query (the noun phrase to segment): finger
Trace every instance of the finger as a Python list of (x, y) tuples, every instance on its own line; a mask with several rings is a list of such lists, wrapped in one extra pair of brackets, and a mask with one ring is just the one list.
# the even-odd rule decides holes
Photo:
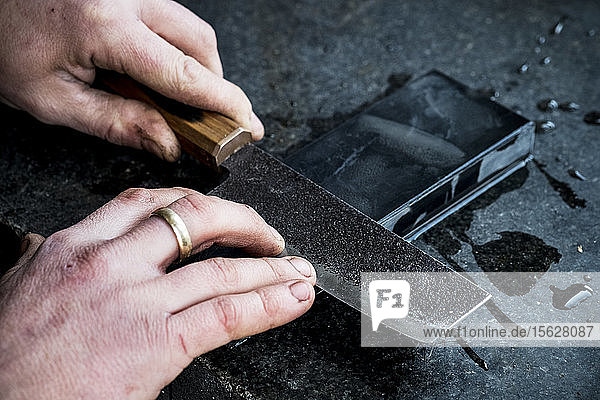
[(177, 139), (161, 115), (153, 108), (139, 101), (127, 99), (95, 89), (71, 76), (62, 76), (53, 78), (44, 88), (40, 88), (40, 93), (39, 97), (43, 99), (34, 107), (34, 115), (44, 122), (62, 125), (93, 135), (114, 143), (148, 151), (167, 161), (176, 161), (180, 155), (180, 148)]
[(153, 211), (166, 206), (189, 194), (198, 193), (192, 190), (183, 188), (168, 188), (154, 189), (135, 188), (126, 190), (71, 228), (85, 232), (88, 240), (109, 240), (125, 234), (142, 221), (146, 220)]
[[(228, 201), (212, 196), (207, 196), (197, 193), (193, 193), (180, 198), (167, 207), (179, 215), (184, 222), (190, 235), (195, 252), (205, 249), (214, 244), (230, 247), (241, 248), (251, 254), (261, 256), (271, 256), (279, 254), (285, 247), (285, 241), (277, 231), (268, 225), (261, 216), (249, 206)], [(179, 248), (171, 226), (162, 218), (155, 216), (142, 222), (122, 236), (114, 240), (114, 244), (117, 248), (121, 247), (125, 248), (134, 246), (147, 249), (142, 257), (146, 262), (157, 267), (162, 270), (172, 263), (179, 255)]]
[(264, 129), (260, 121), (252, 111), (251, 103), (243, 91), (237, 86), (221, 78), (202, 65), (194, 58), (186, 55), (180, 50), (173, 46), (140, 22), (130, 29), (130, 34), (119, 45), (126, 48), (116, 53), (113, 47), (105, 51), (112, 55), (95, 57), (95, 62), (98, 67), (124, 72), (136, 80), (168, 97), (195, 107), (219, 112), (230, 117), (246, 128), (253, 132), (253, 137), (256, 141), (264, 135)]
[(307, 311), (314, 301), (314, 290), (311, 284), (305, 281), (293, 281), (282, 284), (265, 287), (248, 293), (223, 296), (200, 303), (171, 316), (169, 320), (169, 327), (174, 347), (187, 359), (193, 358), (227, 343), (232, 340), (259, 333), (284, 324), (298, 317)]
[(161, 292), (161, 301), (170, 313), (174, 313), (198, 303), (221, 295), (245, 293), (262, 287), (269, 286), (294, 280), (306, 280), (313, 285), (316, 283), (316, 272), (309, 262), (298, 257), (287, 257), (285, 258), (241, 259), (215, 258), (189, 265), (171, 272), (152, 281), (150, 290)]
[(218, 51), (215, 31), (211, 26), (185, 7), (175, 1), (153, 0), (147, 0), (142, 3), (142, 21), (153, 31), (186, 54), (193, 57), (219, 77), (223, 77), (222, 66)]
[(11, 268), (1, 277), (0, 282), (5, 282), (13, 276), (15, 272), (32, 259), (35, 254), (40, 246), (45, 240), (45, 238), (39, 234), (29, 233), (23, 239), (21, 243), (21, 256), (14, 266)]

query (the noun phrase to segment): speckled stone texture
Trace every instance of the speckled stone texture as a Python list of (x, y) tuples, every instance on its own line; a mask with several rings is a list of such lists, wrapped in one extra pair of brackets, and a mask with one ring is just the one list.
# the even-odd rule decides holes
[[(492, 88), (500, 92), (497, 101), (533, 120), (551, 119), (557, 128), (536, 138), (535, 159), (546, 166), (531, 165), (443, 223), (416, 245), (464, 270), (480, 270), (472, 250), (500, 238), (499, 232), (520, 232), (542, 240), (547, 248), (556, 248), (561, 255), (559, 263), (553, 251), (540, 251), (540, 269), (589, 271), (599, 269), (600, 173), (600, 127), (582, 122), (585, 114), (600, 108), (600, 5), (594, 1), (401, 1), (185, 1), (184, 3), (216, 27), (226, 76), (246, 90), (267, 127), (267, 136), (260, 146), (281, 158), (327, 131), (410, 75), (415, 76), (435, 68), (473, 88)], [(599, 349), (526, 348), (522, 349), (474, 349), (490, 364), (487, 373), (476, 365), (459, 349), (360, 349), (359, 313), (321, 294), (311, 312), (287, 326), (223, 347), (198, 359), (161, 395), (161, 399), (215, 398), (220, 399), (467, 398), (597, 398), (600, 383)], [(3, 108), (0, 141), (0, 220), (19, 232), (34, 231), (47, 235), (77, 221), (125, 188), (181, 185), (206, 190), (212, 186), (205, 171), (187, 157), (170, 166), (138, 151), (123, 149), (64, 129), (44, 126), (22, 113)], [(535, 105), (546, 98), (577, 102), (582, 108), (574, 112), (543, 113)], [(572, 208), (554, 188), (565, 182), (586, 205)], [(549, 31), (562, 16), (567, 16), (561, 35), (549, 35)], [(568, 172), (571, 167), (581, 172), (588, 180), (574, 179)], [(527, 61), (530, 69), (521, 75), (515, 71)], [(551, 56), (551, 63), (541, 66), (540, 59)], [(548, 40), (539, 45), (539, 34)], [(2, 250), (11, 243), (7, 237)]]

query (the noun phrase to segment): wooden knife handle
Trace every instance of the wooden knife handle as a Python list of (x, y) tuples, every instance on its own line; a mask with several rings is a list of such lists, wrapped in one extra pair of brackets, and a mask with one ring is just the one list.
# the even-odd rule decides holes
[(252, 141), (251, 131), (242, 127), (230, 118), (216, 112), (201, 110), (172, 100), (142, 85), (125, 75), (107, 71), (100, 71), (97, 76), (97, 82), (124, 97), (138, 100), (150, 105), (159, 111), (176, 135), (183, 149), (199, 160), (212, 167), (216, 168), (232, 154), (248, 143)]

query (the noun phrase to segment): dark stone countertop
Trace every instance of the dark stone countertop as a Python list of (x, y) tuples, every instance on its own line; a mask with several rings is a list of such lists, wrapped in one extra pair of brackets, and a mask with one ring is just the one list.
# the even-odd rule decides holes
[[(535, 155), (538, 165), (532, 163), (418, 240), (416, 244), (429, 253), (467, 270), (480, 270), (486, 261), (497, 259), (518, 243), (529, 248), (540, 266), (555, 271), (600, 271), (598, 235), (600, 224), (600, 127), (583, 123), (584, 113), (600, 109), (600, 5), (593, 1), (457, 1), (429, 2), (391, 1), (300, 1), (183, 1), (216, 27), (226, 76), (247, 91), (268, 132), (261, 146), (281, 158), (330, 129), (404, 80), (435, 68), (474, 88), (493, 88), (500, 93), (498, 101), (532, 119), (551, 119), (557, 126), (554, 131), (537, 136)], [(319, 295), (312, 311), (287, 326), (223, 347), (196, 360), (164, 392), (160, 398), (300, 398), (597, 398), (600, 386), (599, 349), (571, 348), (476, 348), (489, 365), (489, 372), (477, 367), (461, 349), (384, 349), (360, 348), (359, 314), (325, 295)], [(45, 126), (24, 114), (2, 107), (3, 127), (0, 136), (0, 216), (3, 260), (14, 245), (6, 225), (19, 233), (34, 231), (46, 235), (76, 222), (127, 187), (188, 186), (202, 191), (211, 186), (205, 170), (188, 157), (171, 166), (141, 152), (117, 147), (63, 128)], [(550, 97), (582, 105), (577, 112), (542, 113), (535, 106), (541, 100)], [(548, 33), (560, 18), (565, 16), (563, 32), (555, 36)], [(567, 173), (572, 167), (588, 178), (581, 182)], [(520, 75), (515, 70), (527, 60), (530, 70)], [(541, 58), (552, 57), (549, 65), (540, 65)], [(543, 45), (537, 42), (539, 34), (547, 39)]]

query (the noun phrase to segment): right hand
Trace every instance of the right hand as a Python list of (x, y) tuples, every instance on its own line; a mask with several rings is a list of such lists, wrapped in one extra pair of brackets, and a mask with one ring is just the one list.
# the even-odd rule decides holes
[(149, 217), (154, 210), (168, 206), (183, 219), (190, 233), (196, 252), (215, 244), (243, 248), (257, 256), (275, 256), (283, 250), (284, 242), (280, 235), (249, 207), (208, 196), (186, 189), (129, 189), (79, 223), (44, 239), (38, 235), (28, 235), (26, 250), (16, 266), (0, 279), (0, 392), (6, 399), (87, 398), (113, 398), (152, 399), (197, 356), (235, 339), (258, 333), (291, 321), (308, 310), (314, 299), (315, 269), (306, 261), (296, 257), (275, 258), (213, 259), (190, 264), (166, 274), (165, 269), (178, 257), (178, 246), (170, 226), (161, 217)]
[(158, 111), (141, 102), (127, 99), (89, 87), (94, 80), (97, 67), (124, 73), (166, 96), (195, 107), (219, 112), (230, 117), (253, 132), (253, 140), (263, 137), (264, 129), (247, 97), (239, 87), (224, 79), (215, 33), (211, 26), (177, 2), (168, 0), (2, 0), (0, 11), (0, 101), (28, 112), (43, 122), (67, 126), (115, 143), (149, 151), (166, 160), (173, 161), (180, 156), (180, 147), (176, 137)]

